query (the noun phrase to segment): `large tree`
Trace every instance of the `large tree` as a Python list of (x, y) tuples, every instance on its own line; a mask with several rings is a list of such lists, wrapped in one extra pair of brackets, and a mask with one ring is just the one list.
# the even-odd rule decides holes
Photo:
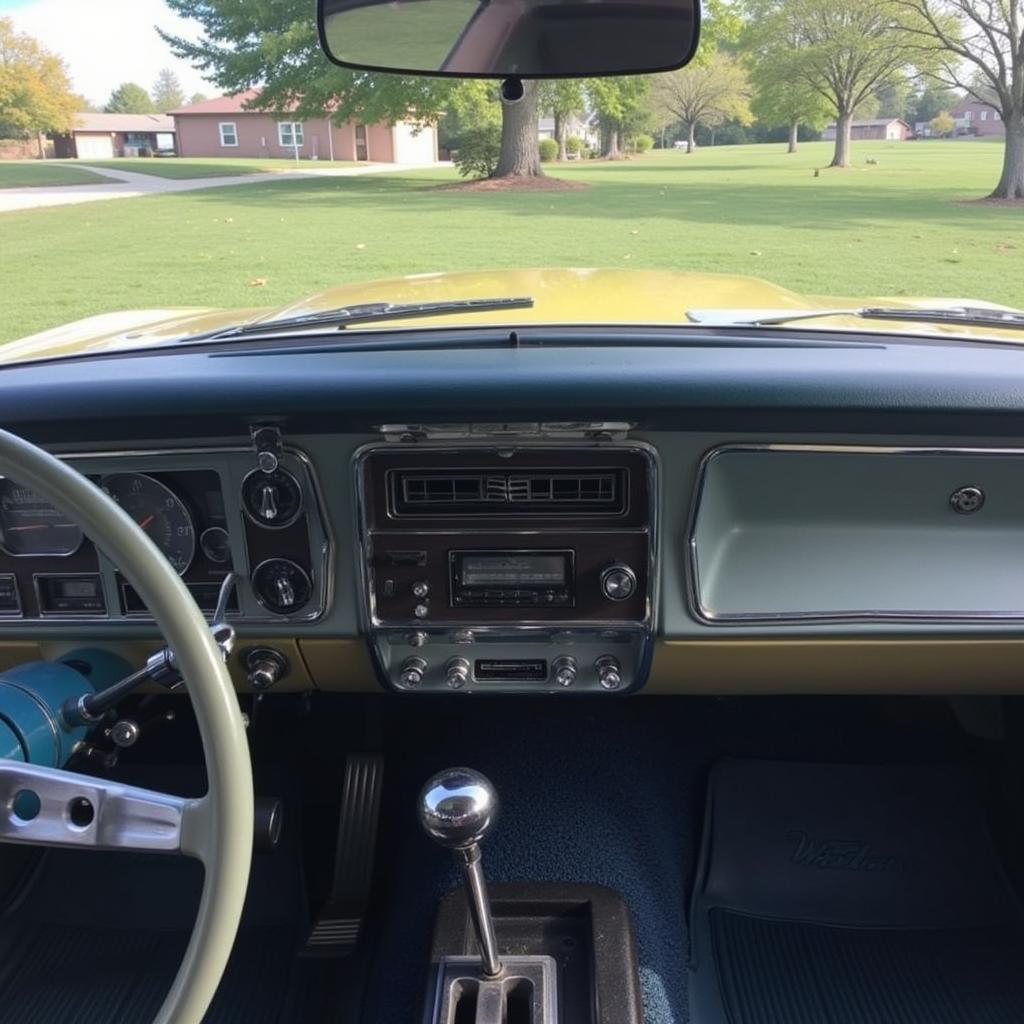
[(185, 102), (185, 96), (178, 77), (171, 68), (165, 67), (158, 74), (152, 90), (152, 102), (157, 111), (165, 113), (183, 106)]
[(980, 101), (997, 106), (1005, 126), (1005, 141), (1001, 176), (990, 197), (1024, 201), (1024, 0), (892, 0), (904, 16), (906, 29), (917, 41), (933, 64), (933, 75), (945, 85), (963, 90)]
[(773, 61), (780, 76), (823, 97), (836, 119), (836, 140), (831, 166), (844, 168), (850, 164), (850, 129), (855, 113), (869, 103), (877, 104), (876, 93), (919, 61), (920, 46), (899, 15), (897, 0), (762, 0), (747, 0), (747, 9), (758, 24), (758, 37), (763, 43), (763, 59)]
[(716, 52), (706, 63), (693, 65), (659, 77), (655, 85), (656, 100), (687, 130), (687, 153), (695, 149), (695, 131), (698, 125), (715, 127), (730, 119), (750, 124), (750, 87), (746, 72), (737, 58), (723, 52)]
[(584, 111), (586, 104), (583, 82), (578, 79), (555, 79), (542, 81), (540, 91), (540, 109), (542, 113), (550, 113), (554, 121), (554, 138), (558, 145), (558, 160), (562, 161), (566, 160), (566, 142), (569, 118)]
[(82, 99), (73, 93), (65, 66), (59, 57), (47, 51), (32, 37), (15, 31), (11, 18), (0, 18), (0, 137), (24, 139), (50, 132), (63, 133), (73, 126), (75, 113)]
[[(179, 14), (199, 23), (203, 32), (197, 41), (161, 32), (176, 56), (187, 59), (226, 92), (233, 93), (259, 87), (258, 108), (276, 112), (294, 111), (300, 117), (321, 117), (328, 111), (336, 124), (357, 120), (365, 123), (388, 122), (414, 118), (422, 123), (434, 123), (443, 114), (459, 84), (451, 79), (378, 74), (340, 68), (330, 63), (320, 51), (310, 0), (265, 0), (257, 5), (248, 0), (168, 0), (168, 5)], [(502, 104), (502, 137), (495, 175), (542, 175), (537, 150), (537, 91), (535, 83), (527, 83), (524, 98), (516, 104)]]
[(619, 159), (622, 155), (622, 146), (628, 136), (645, 128), (649, 119), (648, 95), (652, 79), (646, 76), (610, 77), (590, 79), (587, 83), (587, 94), (590, 106), (597, 114), (601, 132), (601, 155), (608, 159)]
[(154, 113), (154, 104), (148, 92), (139, 84), (132, 82), (124, 82), (114, 89), (104, 108), (107, 113)]

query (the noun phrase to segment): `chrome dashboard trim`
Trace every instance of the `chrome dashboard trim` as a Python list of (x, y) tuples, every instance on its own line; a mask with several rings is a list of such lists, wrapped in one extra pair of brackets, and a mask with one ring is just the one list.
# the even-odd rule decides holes
[(772, 625), (855, 625), (864, 623), (954, 625), (1017, 623), (1024, 621), (1024, 612), (997, 611), (955, 612), (949, 611), (913, 612), (878, 609), (859, 609), (840, 612), (746, 613), (717, 614), (701, 602), (700, 569), (696, 541), (696, 525), (709, 467), (720, 455), (741, 452), (846, 454), (941, 457), (951, 455), (1024, 457), (1024, 448), (989, 448), (927, 445), (915, 446), (776, 443), (749, 443), (735, 442), (716, 446), (705, 452), (699, 463), (688, 516), (686, 539), (686, 598), (688, 609), (695, 620), (704, 625), (721, 629), (737, 626)]
[[(322, 571), (313, 574), (315, 591), (319, 599), (316, 607), (305, 613), (292, 616), (267, 613), (258, 617), (239, 614), (231, 616), (240, 626), (257, 625), (284, 626), (296, 622), (308, 623), (317, 622), (328, 614), (333, 604), (335, 586), (333, 561), (335, 542), (315, 465), (305, 451), (293, 446), (285, 445), (282, 450), (284, 454), (296, 459), (302, 466), (311, 491), (322, 540), (318, 546), (313, 537), (309, 538), (311, 555), (315, 564), (319, 557)], [(166, 448), (116, 449), (104, 451), (81, 451), (56, 448), (48, 449), (54, 456), (74, 465), (77, 460), (156, 458), (172, 456), (247, 455), (255, 458), (256, 454), (252, 446), (241, 444)], [(116, 625), (131, 628), (153, 627), (153, 617), (141, 614), (110, 616), (110, 595), (104, 585), (107, 612), (103, 615), (48, 615), (35, 618), (0, 616), (0, 626), (15, 623), (22, 625), (40, 624), (49, 627), (62, 624), (80, 626), (92, 619), (100, 626)], [(97, 549), (97, 572), (105, 584), (108, 574), (102, 567), (106, 557)], [(226, 485), (217, 466), (209, 466), (221, 480), (222, 492)], [(239, 499), (240, 521), (244, 529), (244, 512)], [(245, 578), (251, 588), (249, 565)]]
[[(111, 617), (108, 596), (104, 587), (104, 575), (98, 567), (95, 571), (82, 571), (65, 573), (53, 572), (33, 573), (32, 577), (37, 606), (40, 610), (39, 619), (23, 619), (24, 622), (42, 621), (49, 622), (68, 620), (80, 623), (84, 620), (98, 620), (109, 621)], [(53, 578), (64, 579), (86, 577), (98, 579), (103, 596), (104, 608), (103, 613), (88, 611), (76, 613), (72, 612), (62, 612), (54, 614), (49, 614), (43, 611), (42, 592), (40, 585), (40, 581)]]

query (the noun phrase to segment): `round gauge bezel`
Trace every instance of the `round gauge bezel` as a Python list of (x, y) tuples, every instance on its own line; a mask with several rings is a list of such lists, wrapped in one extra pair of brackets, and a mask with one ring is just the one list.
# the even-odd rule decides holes
[[(310, 573), (292, 559), (279, 556), (273, 556), (258, 563), (252, 570), (249, 577), (250, 586), (259, 605), (275, 616), (282, 618), (292, 615), (302, 614), (314, 597), (314, 585)], [(309, 597), (304, 604), (288, 611), (280, 611), (267, 602), (263, 597), (256, 583), (256, 579), (262, 569), (269, 564), (278, 562), (290, 565), (302, 575), (309, 590)]]
[[(303, 514), (305, 510), (305, 496), (302, 485), (297, 477), (289, 470), (279, 464), (270, 474), (266, 473), (261, 469), (257, 468), (244, 475), (240, 489), (240, 502), (244, 515), (254, 524), (260, 528), (274, 530), (286, 529), (295, 523)], [(292, 517), (286, 520), (270, 523), (257, 517), (250, 509), (246, 500), (246, 488), (251, 478), (258, 476), (272, 476), (276, 474), (281, 474), (288, 478), (294, 486), (299, 496), (299, 502), (296, 511)]]
[[(229, 531), (223, 526), (216, 525), (207, 527), (199, 536), (199, 550), (207, 560), (216, 565), (226, 565), (232, 563), (231, 537)], [(227, 542), (227, 554), (225, 558), (219, 560), (211, 556), (207, 550), (204, 541), (207, 536), (214, 533), (222, 534)]]
[[(127, 471), (108, 473), (100, 478), (100, 485), (108, 494), (107, 485), (109, 480), (119, 477), (139, 478), (145, 480), (154, 485), (168, 495), (179, 505), (191, 528), (191, 551), (186, 563), (183, 568), (179, 569), (172, 563), (159, 543), (153, 541), (181, 578), (188, 572), (195, 560), (198, 543), (195, 518), (184, 499), (167, 485), (150, 474), (125, 470)], [(118, 502), (119, 507), (124, 507)]]
[[(77, 554), (86, 539), (84, 531), (76, 524), (72, 523), (71, 525), (78, 531), (78, 540), (73, 549), (57, 552), (53, 551), (37, 552), (14, 552), (6, 544), (6, 533), (0, 529), (0, 552), (12, 558), (66, 558)], [(6, 481), (19, 486), (16, 482), (7, 477), (0, 477), (0, 486)], [(52, 504), (36, 497), (39, 504), (55, 508)], [(24, 488), (32, 493), (30, 488)]]

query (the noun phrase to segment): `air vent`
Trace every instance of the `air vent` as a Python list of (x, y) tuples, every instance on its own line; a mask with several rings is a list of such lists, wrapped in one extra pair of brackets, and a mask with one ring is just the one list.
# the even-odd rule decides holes
[(391, 472), (390, 493), (393, 515), (400, 516), (472, 515), (477, 516), (515, 516), (532, 513), (548, 516), (583, 514), (617, 516), (625, 513), (627, 506), (626, 469), (586, 471), (562, 470), (522, 470), (515, 472), (428, 470), (396, 470)]

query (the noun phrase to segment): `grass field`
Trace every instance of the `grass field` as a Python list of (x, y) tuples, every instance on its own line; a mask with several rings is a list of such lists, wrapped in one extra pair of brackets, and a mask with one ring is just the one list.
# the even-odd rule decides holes
[(79, 185), (93, 185), (111, 183), (114, 179), (100, 175), (76, 166), (61, 163), (34, 161), (0, 161), (0, 189), (13, 188)]
[(855, 143), (855, 169), (813, 171), (828, 162), (828, 144), (805, 145), (796, 156), (777, 146), (721, 147), (688, 155), (674, 150), (620, 163), (591, 162), (551, 168), (551, 173), (588, 184), (582, 191), (458, 192), (437, 187), (458, 179), (447, 169), (346, 178), (304, 178), (0, 215), (4, 244), (0, 272), (0, 341), (92, 314), (138, 307), (278, 305), (337, 283), (432, 271), (547, 266), (650, 267), (754, 275), (800, 291), (832, 295), (972, 297), (1024, 307), (1024, 210), (972, 201), (992, 188), (998, 175), (1000, 147), (969, 142)]
[(290, 171), (301, 169), (332, 168), (353, 166), (353, 162), (324, 160), (315, 162), (307, 160), (244, 158), (233, 159), (211, 158), (120, 158), (106, 161), (88, 161), (90, 166), (141, 173), (169, 179), (187, 179), (241, 175), (265, 172)]

